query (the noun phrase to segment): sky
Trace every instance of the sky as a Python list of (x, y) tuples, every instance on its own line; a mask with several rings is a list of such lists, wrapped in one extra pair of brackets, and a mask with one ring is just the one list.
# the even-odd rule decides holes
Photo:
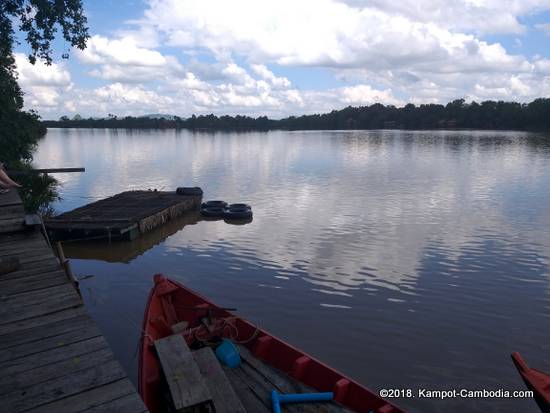
[(41, 62), (31, 65), (26, 57), (29, 51), (24, 41), (15, 48), (19, 82), (25, 94), (25, 107), (36, 110), (44, 119), (56, 119), (63, 115), (93, 117), (157, 114), (170, 114), (186, 117), (196, 114), (267, 116), (277, 118), (293, 115), (328, 112), (335, 109), (379, 103), (400, 106), (410, 103), (444, 103), (464, 97), (467, 101), (498, 100), (528, 102), (538, 97), (550, 97), (550, 0), (405, 0), (395, 1), (373, 0), (123, 0), (119, 1), (83, 0), (91, 36), (85, 51), (71, 50), (69, 59), (60, 58), (69, 46), (59, 39), (54, 44), (54, 63), (48, 66)]

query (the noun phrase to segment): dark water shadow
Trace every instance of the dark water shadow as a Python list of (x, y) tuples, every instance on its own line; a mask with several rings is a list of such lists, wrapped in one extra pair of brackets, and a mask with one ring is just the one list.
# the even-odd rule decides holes
[(63, 246), (66, 257), (71, 259), (88, 260), (97, 260), (115, 263), (129, 263), (152, 248), (166, 240), (167, 238), (181, 230), (186, 226), (198, 224), (202, 219), (199, 211), (191, 211), (181, 216), (171, 220), (149, 232), (141, 235), (133, 241), (115, 241), (110, 243), (105, 241), (90, 241), (64, 242)]

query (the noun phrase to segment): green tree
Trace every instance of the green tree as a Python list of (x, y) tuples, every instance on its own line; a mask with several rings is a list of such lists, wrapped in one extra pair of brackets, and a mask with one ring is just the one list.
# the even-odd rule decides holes
[[(51, 44), (59, 30), (66, 42), (70, 45), (61, 57), (67, 58), (70, 47), (84, 49), (89, 36), (81, 0), (0, 0), (0, 154), (3, 160), (9, 167), (30, 170), (30, 162), (39, 138), (45, 134), (45, 128), (40, 124), (38, 115), (34, 111), (27, 112), (23, 110), (23, 94), (17, 82), (16, 66), (12, 48), (16, 42), (14, 28), (14, 24), (18, 24), (19, 31), (25, 35), (25, 41), (29, 44), (31, 51), (28, 57), (32, 64), (39, 58), (51, 65), (53, 52)], [(23, 194), (24, 200), (27, 194)]]

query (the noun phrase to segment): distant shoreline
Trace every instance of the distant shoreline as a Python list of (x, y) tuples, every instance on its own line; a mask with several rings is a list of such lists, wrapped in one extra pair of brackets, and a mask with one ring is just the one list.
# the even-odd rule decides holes
[(72, 119), (64, 117), (57, 121), (50, 120), (42, 121), (43, 126), (62, 128), (173, 129), (235, 131), (302, 130), (380, 130), (386, 129), (409, 130), (505, 130), (528, 131), (550, 131), (550, 98), (540, 98), (528, 103), (486, 101), (481, 103), (466, 103), (463, 99), (452, 101), (446, 105), (430, 104), (417, 106), (410, 104), (400, 108), (378, 104), (359, 107), (348, 107), (323, 114), (292, 116), (278, 120), (269, 119), (265, 116), (255, 118), (247, 116), (231, 116), (199, 115), (184, 119), (176, 116), (156, 117), (135, 117), (129, 116), (122, 118), (112, 116), (102, 119), (83, 119), (77, 115)]

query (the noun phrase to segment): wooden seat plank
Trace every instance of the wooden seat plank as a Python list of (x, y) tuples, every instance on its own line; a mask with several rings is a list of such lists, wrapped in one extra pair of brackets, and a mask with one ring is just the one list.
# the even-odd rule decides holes
[(178, 412), (188, 408), (210, 403), (212, 399), (212, 397), (201, 377), (199, 369), (185, 341), (181, 335), (171, 335), (154, 342), (172, 398), (175, 407)]

